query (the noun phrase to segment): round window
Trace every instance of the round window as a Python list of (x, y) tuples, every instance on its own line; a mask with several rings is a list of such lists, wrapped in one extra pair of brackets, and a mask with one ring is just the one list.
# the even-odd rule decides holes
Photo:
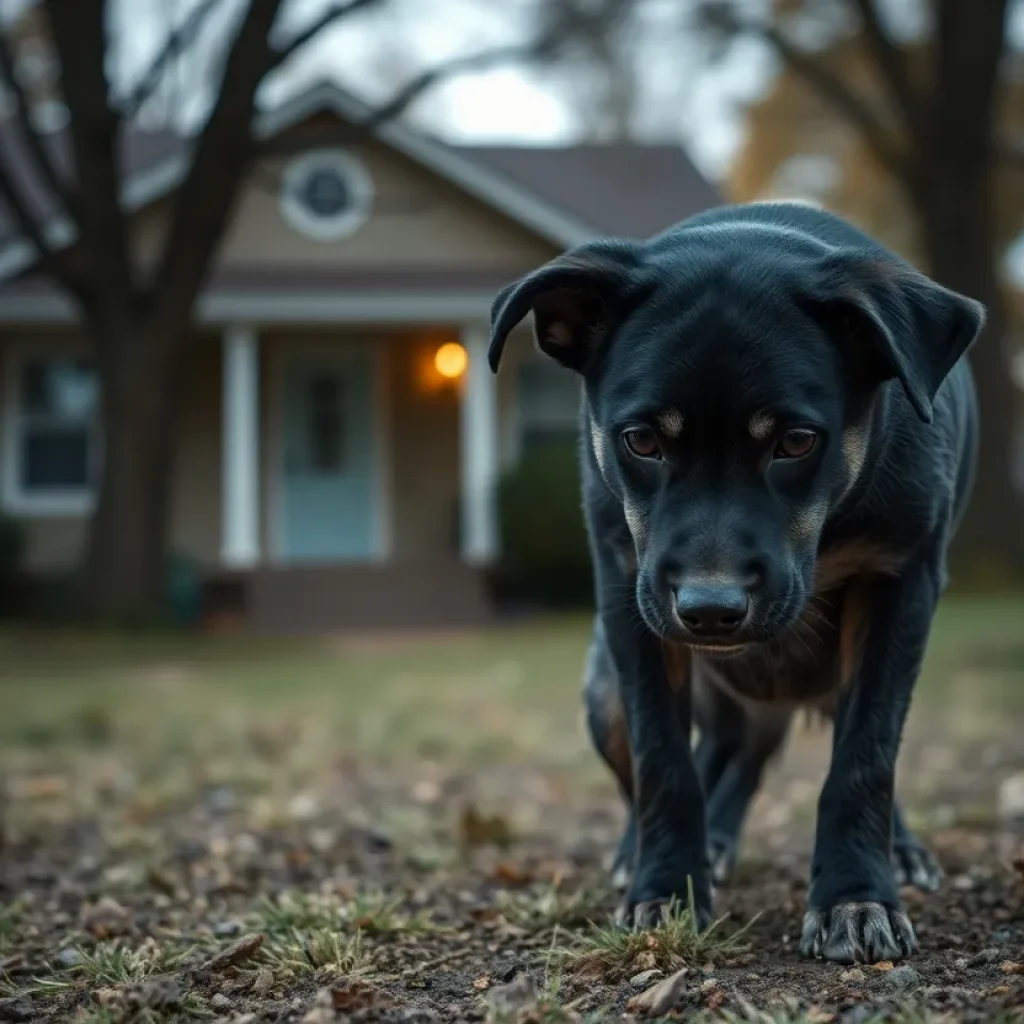
[(372, 185), (366, 169), (347, 152), (336, 150), (319, 150), (301, 155), (289, 165), (284, 174), (282, 201), (282, 213), (292, 227), (310, 237), (322, 240), (334, 240), (353, 234), (368, 218), (372, 204)]

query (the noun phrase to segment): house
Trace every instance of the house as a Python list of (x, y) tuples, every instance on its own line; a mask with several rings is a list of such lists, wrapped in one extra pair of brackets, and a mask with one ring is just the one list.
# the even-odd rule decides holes
[[(481, 622), (491, 611), (483, 571), (498, 553), (494, 480), (535, 437), (574, 430), (578, 388), (571, 374), (539, 360), (525, 326), (501, 375), (492, 376), (486, 361), (489, 307), (498, 288), (575, 243), (601, 234), (649, 235), (720, 200), (679, 147), (619, 145), (558, 148), (452, 147), (392, 122), (368, 136), (350, 127), (366, 110), (346, 92), (323, 84), (260, 116), (258, 130), (267, 147), (253, 170), (198, 307), (179, 430), (172, 526), (174, 548), (200, 565), (210, 604), (234, 611), (256, 630)], [(97, 386), (86, 338), (76, 328), (70, 303), (32, 267), (32, 249), (9, 233), (0, 239), (0, 506), (29, 527), (29, 568), (40, 573), (73, 564), (83, 544), (102, 448), (96, 420)], [(183, 140), (172, 134), (136, 131), (129, 137), (124, 203), (133, 213), (136, 251), (147, 260), (166, 225), (168, 198), (183, 178)]]

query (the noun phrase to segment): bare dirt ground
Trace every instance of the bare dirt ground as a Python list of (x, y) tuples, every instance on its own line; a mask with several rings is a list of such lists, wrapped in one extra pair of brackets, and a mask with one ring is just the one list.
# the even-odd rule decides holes
[(938, 894), (904, 893), (922, 948), (907, 964), (854, 967), (803, 961), (797, 955), (816, 798), (828, 756), (829, 735), (809, 726), (798, 733), (755, 804), (737, 877), (716, 898), (722, 921), (712, 936), (695, 936), (684, 914), (656, 932), (632, 937), (607, 929), (614, 900), (604, 873), (622, 818), (616, 795), (584, 739), (577, 685), (588, 624), (583, 619), (517, 627), (485, 635), (276, 644), (229, 640), (112, 640), (43, 636), (0, 637), (0, 776), (4, 797), (0, 854), (0, 1021), (154, 1022), (537, 1021), (675, 1019), (753, 1021), (1024, 1021), (1024, 602), (1007, 600), (949, 606), (940, 621), (906, 738), (898, 783), (913, 823), (937, 853), (947, 876)]

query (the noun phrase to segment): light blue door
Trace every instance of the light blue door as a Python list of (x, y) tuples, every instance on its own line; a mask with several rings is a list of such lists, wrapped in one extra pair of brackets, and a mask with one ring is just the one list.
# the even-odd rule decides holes
[(289, 357), (284, 376), (283, 496), (284, 556), (293, 561), (317, 561), (360, 560), (376, 554), (377, 491), (379, 440), (376, 435), (374, 362), (369, 354), (323, 354), (319, 355), (294, 354)]

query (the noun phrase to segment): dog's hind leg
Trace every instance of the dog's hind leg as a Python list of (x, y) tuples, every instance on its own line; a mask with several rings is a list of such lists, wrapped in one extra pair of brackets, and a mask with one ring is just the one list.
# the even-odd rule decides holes
[(899, 801), (894, 801), (893, 816), (893, 841), (892, 860), (896, 886), (911, 885), (924, 892), (934, 892), (938, 890), (943, 876), (942, 870), (934, 856), (916, 837), (906, 824)]
[(788, 708), (763, 707), (752, 711), (735, 704), (735, 711), (740, 717), (741, 741), (731, 748), (731, 753), (708, 794), (708, 854), (713, 880), (719, 885), (726, 881), (736, 861), (743, 827), (750, 804), (760, 786), (765, 766), (783, 745), (793, 714)]
[(603, 627), (599, 618), (596, 618), (584, 676), (584, 695), (587, 727), (593, 744), (617, 780), (627, 811), (627, 823), (611, 868), (613, 885), (623, 890), (628, 884), (634, 860), (636, 842), (635, 823), (632, 802), (632, 762), (626, 724), (620, 696), (618, 676), (604, 637)]

